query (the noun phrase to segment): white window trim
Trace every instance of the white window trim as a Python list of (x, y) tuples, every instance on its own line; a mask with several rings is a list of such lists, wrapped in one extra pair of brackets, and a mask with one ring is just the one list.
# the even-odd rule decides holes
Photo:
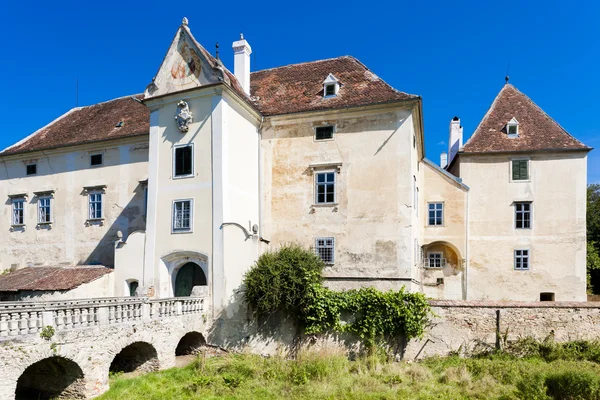
[[(100, 221), (104, 220), (105, 214), (105, 207), (104, 194), (105, 194), (103, 190), (88, 190), (87, 215), (87, 221)], [(100, 213), (100, 217), (92, 216), (91, 213), (91, 199), (92, 199), (91, 195), (96, 195), (96, 194), (100, 195), (100, 207), (101, 205)]]
[[(183, 179), (193, 177), (195, 174), (195, 153), (194, 142), (189, 144), (184, 144), (174, 145), (172, 153), (172, 175), (173, 179)], [(176, 149), (184, 147), (191, 147), (191, 159), (192, 163), (191, 174), (183, 175), (176, 175)]]
[[(531, 181), (531, 159), (528, 157), (521, 157), (519, 158), (510, 158), (509, 161), (509, 182), (522, 183), (532, 182)], [(528, 176), (527, 179), (523, 180), (514, 180), (513, 177), (513, 161), (527, 161), (527, 172)]]
[[(426, 264), (426, 268), (439, 269), (443, 269), (445, 266), (445, 259), (443, 256), (443, 252), (427, 252)], [(440, 265), (440, 267), (431, 266), (431, 255), (439, 255)]]
[[(523, 200), (521, 201), (514, 201), (513, 204), (513, 215), (514, 221), (513, 225), (514, 229), (519, 230), (531, 230), (533, 227), (534, 216), (533, 214), (534, 210), (533, 203), (532, 201)], [(526, 228), (517, 227), (517, 204), (524, 204), (522, 203), (526, 203), (530, 204), (529, 213), (530, 215), (529, 226), (530, 227)]]
[[(54, 222), (53, 217), (53, 200), (52, 202), (53, 196), (51, 195), (44, 195), (42, 196), (38, 196), (37, 201), (37, 205), (38, 217), (37, 221), (38, 225), (46, 225), (51, 224)], [(49, 200), (49, 220), (47, 221), (42, 221), (41, 218), (41, 200), (47, 200), (45, 199)]]
[[(313, 141), (318, 142), (320, 142), (333, 141), (337, 132), (336, 125), (334, 124), (324, 124), (326, 125), (314, 126), (313, 125), (313, 130), (314, 132), (313, 137)], [(317, 132), (317, 128), (324, 128), (326, 127), (332, 127), (333, 129), (332, 137), (329, 139), (317, 139), (316, 136)]]
[[(519, 136), (519, 123), (514, 117), (507, 123), (506, 127), (507, 137), (512, 138), (518, 138)], [(514, 134), (509, 133), (510, 131), (510, 127), (514, 127), (512, 126), (516, 127), (516, 133)]]
[[(324, 169), (322, 170), (314, 171), (314, 178), (313, 191), (314, 189), (313, 200), (314, 206), (335, 206), (338, 204), (337, 199), (338, 201), (338, 196), (337, 192), (338, 188), (338, 181), (336, 175), (337, 170), (331, 169)], [(334, 179), (333, 183), (334, 187), (334, 198), (333, 202), (324, 202), (318, 203), (318, 191), (317, 189), (318, 185), (317, 178), (319, 174), (326, 174), (328, 173), (333, 173)]]
[[(171, 212), (171, 234), (182, 234), (193, 233), (194, 227), (194, 198), (185, 198), (183, 199), (176, 199), (172, 201)], [(174, 226), (175, 222), (174, 215), (174, 208), (176, 202), (183, 202), (188, 200), (190, 203), (190, 224), (189, 229), (175, 229)]]
[[(103, 166), (104, 164), (104, 152), (97, 152), (93, 153), (90, 153), (89, 163), (90, 167), (94, 168)], [(93, 165), (92, 162), (92, 157), (97, 155), (101, 155), (102, 157), (102, 162), (99, 164)]]
[[(324, 81), (323, 84), (323, 88), (324, 92), (323, 94), (323, 98), (327, 99), (328, 98), (333, 98), (337, 96), (339, 91), (340, 86), (339, 81), (334, 75), (330, 73)], [(334, 94), (330, 95), (327, 95), (327, 86), (331, 86), (330, 85), (334, 86)]]
[[(427, 202), (427, 213), (426, 217), (427, 219), (427, 226), (430, 227), (444, 227), (445, 225), (445, 202), (441, 201), (430, 201), (432, 202)], [(442, 212), (441, 220), (441, 224), (433, 224), (433, 225), (429, 223), (429, 211), (430, 213), (429, 206), (431, 204), (440, 204), (442, 205), (441, 214)]]
[[(530, 271), (531, 269), (531, 250), (528, 248), (518, 248), (513, 251), (513, 270), (518, 271)], [(527, 251), (527, 268), (517, 268), (517, 251)]]
[[(10, 214), (11, 222), (11, 227), (22, 227), (26, 225), (25, 222), (26, 215), (25, 210), (26, 198), (24, 197), (12, 197), (11, 200), (11, 216)], [(17, 203), (18, 202), (22, 202), (23, 206), (22, 210), (23, 212), (23, 219), (22, 223), (15, 223), (15, 203)]]
[(315, 239), (315, 254), (320, 257), (319, 251), (318, 251), (320, 247), (317, 244), (319, 240), (329, 240), (329, 238), (332, 242), (331, 248), (331, 252), (332, 258), (331, 256), (331, 261), (323, 261), (325, 265), (334, 265), (335, 263), (335, 238), (333, 237), (318, 237), (316, 238)]

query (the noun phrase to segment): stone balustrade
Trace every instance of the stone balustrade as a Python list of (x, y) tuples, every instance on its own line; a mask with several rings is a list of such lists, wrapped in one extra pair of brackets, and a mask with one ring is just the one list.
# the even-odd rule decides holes
[(51, 326), (57, 331), (140, 322), (146, 322), (167, 317), (189, 314), (199, 314), (205, 311), (205, 297), (199, 297), (154, 299), (139, 297), (126, 297), (122, 298), (106, 298), (35, 302), (0, 302), (0, 340), (11, 339), (15, 337), (30, 334), (39, 334), (45, 326)]

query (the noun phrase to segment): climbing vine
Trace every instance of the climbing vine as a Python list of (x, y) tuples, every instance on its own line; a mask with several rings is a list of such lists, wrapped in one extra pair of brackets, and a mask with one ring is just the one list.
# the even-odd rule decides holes
[(411, 339), (422, 335), (431, 315), (431, 309), (424, 296), (419, 293), (409, 293), (404, 290), (383, 292), (372, 288), (344, 291), (334, 291), (322, 286), (322, 272), (324, 265), (320, 258), (311, 252), (296, 245), (286, 245), (276, 251), (263, 254), (244, 277), (246, 303), (250, 305), (256, 317), (265, 317), (280, 311), (292, 317), (307, 335), (332, 331), (354, 334), (361, 338), (367, 346), (372, 346), (379, 340)]

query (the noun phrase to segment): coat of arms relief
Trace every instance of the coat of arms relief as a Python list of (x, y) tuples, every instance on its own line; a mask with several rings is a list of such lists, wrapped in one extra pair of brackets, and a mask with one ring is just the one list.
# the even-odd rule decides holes
[(175, 120), (177, 121), (178, 128), (181, 132), (185, 133), (189, 131), (189, 126), (193, 120), (193, 116), (191, 112), (187, 103), (182, 100), (177, 105), (177, 112), (175, 116)]

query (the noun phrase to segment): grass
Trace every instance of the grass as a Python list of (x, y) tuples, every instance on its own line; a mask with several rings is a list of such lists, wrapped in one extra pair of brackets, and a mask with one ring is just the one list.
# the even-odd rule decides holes
[(281, 357), (265, 358), (249, 354), (230, 354), (223, 357), (206, 358), (201, 356), (186, 367), (167, 370), (129, 379), (122, 376), (111, 376), (111, 389), (98, 399), (106, 400), (229, 399), (378, 399), (432, 399), (567, 400), (600, 399), (600, 342), (573, 342), (562, 345), (526, 341), (499, 354), (480, 353), (468, 359), (455, 356), (430, 358), (420, 362), (389, 362), (373, 356), (351, 361), (342, 353), (303, 351), (296, 360), (287, 360)]

